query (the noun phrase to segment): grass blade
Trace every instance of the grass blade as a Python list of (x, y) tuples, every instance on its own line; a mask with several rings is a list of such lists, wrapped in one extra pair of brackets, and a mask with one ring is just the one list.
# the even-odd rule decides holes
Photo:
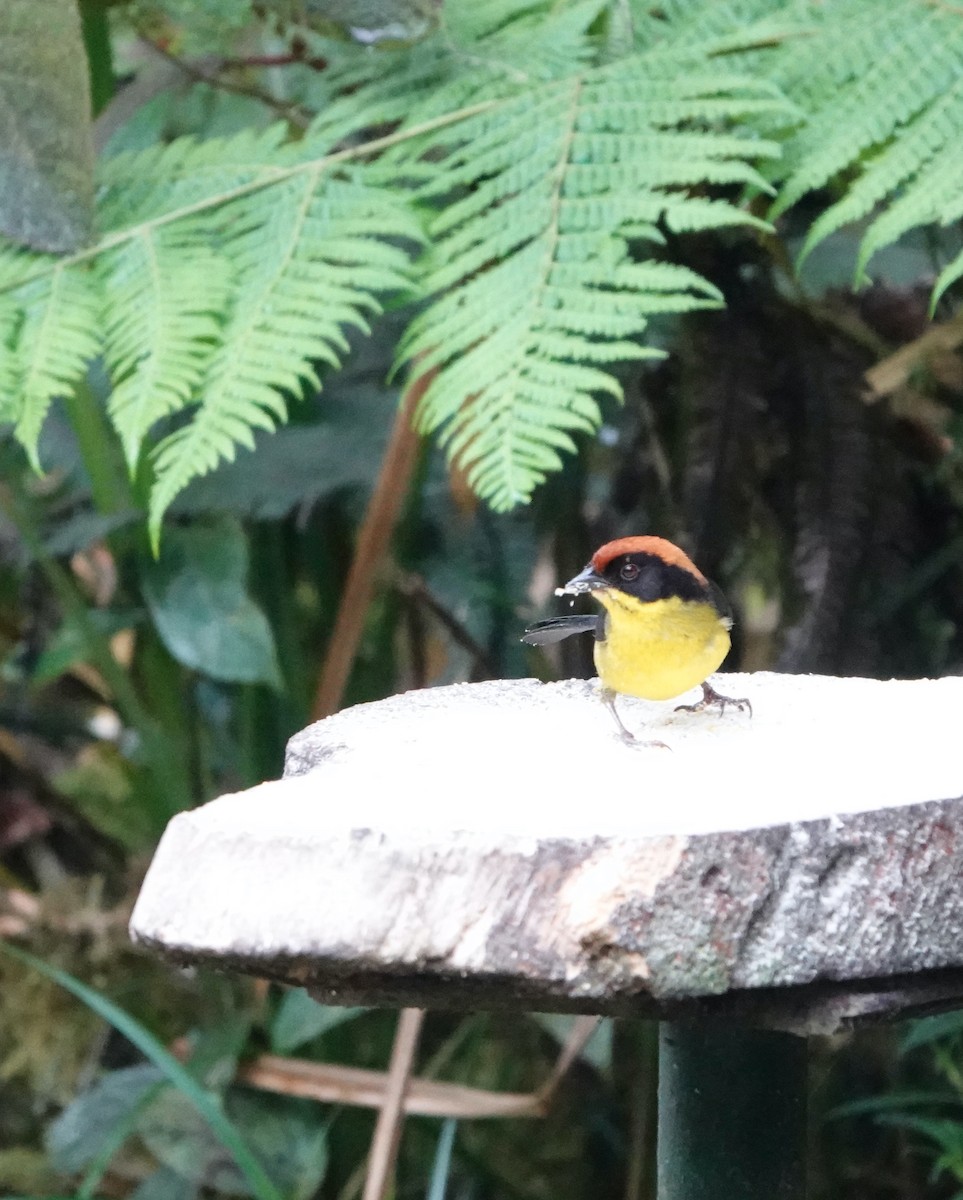
[(0, 942), (0, 950), (36, 970), (68, 991), (114, 1027), (139, 1049), (196, 1108), (206, 1121), (217, 1138), (233, 1157), (238, 1167), (250, 1185), (256, 1200), (284, 1200), (234, 1125), (219, 1106), (216, 1100), (154, 1036), (146, 1027), (112, 1002), (69, 974), (8, 943)]
[(457, 1120), (449, 1117), (443, 1123), (437, 1146), (426, 1200), (445, 1200), (446, 1191), (457, 1124)]

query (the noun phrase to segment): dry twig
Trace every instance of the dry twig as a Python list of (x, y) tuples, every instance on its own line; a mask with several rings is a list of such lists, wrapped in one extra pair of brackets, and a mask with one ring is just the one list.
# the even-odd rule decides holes
[(386, 554), (406, 496), (417, 459), (419, 436), (412, 427), (411, 418), (432, 377), (430, 372), (420, 377), (407, 389), (397, 414), (375, 488), (367, 507), (318, 684), (312, 709), (312, 720), (318, 720), (338, 710), (358, 648), (378, 573)]
[(403, 1009), (399, 1017), (386, 1084), (384, 1100), (380, 1109), (372, 1141), (362, 1200), (383, 1200), (388, 1191), (397, 1156), (404, 1116), (404, 1099), (410, 1083), (415, 1054), (425, 1014), (423, 1009)]

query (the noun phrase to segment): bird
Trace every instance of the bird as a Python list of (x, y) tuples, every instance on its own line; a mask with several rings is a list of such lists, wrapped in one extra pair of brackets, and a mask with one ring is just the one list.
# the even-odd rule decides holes
[(720, 695), (706, 680), (721, 664), (730, 650), (731, 609), (721, 590), (704, 576), (680, 548), (664, 538), (646, 535), (619, 538), (600, 547), (580, 573), (556, 591), (556, 596), (588, 593), (603, 606), (602, 613), (556, 616), (529, 626), (520, 640), (529, 645), (546, 645), (579, 633), (591, 632), (595, 634), (594, 659), (601, 684), (601, 698), (614, 717), (622, 738), (631, 744), (639, 741), (625, 726), (615, 705), (618, 694), (667, 701), (701, 684), (704, 698), (694, 705), (678, 705), (676, 711), (697, 712), (714, 707), (724, 712), (728, 705), (752, 714), (750, 700)]

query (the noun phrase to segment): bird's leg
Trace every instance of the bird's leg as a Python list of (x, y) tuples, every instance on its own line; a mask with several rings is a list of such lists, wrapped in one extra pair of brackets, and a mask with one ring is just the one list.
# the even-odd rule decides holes
[(637, 747), (651, 746), (666, 749), (671, 749), (665, 743), (655, 740), (642, 741), (629, 731), (622, 721), (615, 704), (616, 692), (612, 689), (603, 687), (600, 693), (602, 701), (611, 713), (618, 727), (621, 739), (627, 744)]
[(739, 711), (747, 711), (752, 717), (752, 709), (751, 702), (745, 698), (736, 698), (724, 696), (717, 692), (707, 681), (702, 683), (703, 699), (696, 704), (676, 706), (675, 711), (697, 712), (716, 707), (723, 713), (727, 705), (732, 705)]
[(610, 712), (618, 727), (622, 740), (628, 743), (635, 743), (636, 738), (623, 723), (617, 710), (615, 701), (616, 693), (611, 689), (603, 687), (600, 694), (603, 702)]

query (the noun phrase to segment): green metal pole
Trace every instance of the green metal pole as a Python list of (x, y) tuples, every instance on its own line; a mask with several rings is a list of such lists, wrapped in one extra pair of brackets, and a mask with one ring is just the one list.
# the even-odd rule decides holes
[(728, 1026), (688, 1026), (666, 1023), (661, 1026), (658, 1099), (657, 1200), (805, 1200), (806, 1098), (806, 1041), (787, 1034)]

